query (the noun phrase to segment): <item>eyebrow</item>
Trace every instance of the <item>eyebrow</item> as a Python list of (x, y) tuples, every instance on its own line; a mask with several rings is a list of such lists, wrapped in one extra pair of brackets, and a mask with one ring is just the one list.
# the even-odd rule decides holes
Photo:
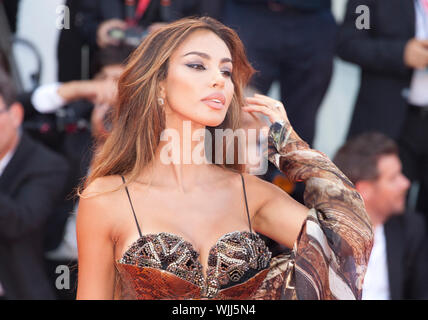
[[(197, 55), (205, 59), (209, 60), (212, 58), (207, 54), (202, 52), (192, 51), (193, 52), (189, 52), (183, 55), (183, 57), (189, 55)], [(221, 58), (221, 63), (229, 62), (233, 63), (232, 59), (228, 58), (223, 58), (222, 60)]]

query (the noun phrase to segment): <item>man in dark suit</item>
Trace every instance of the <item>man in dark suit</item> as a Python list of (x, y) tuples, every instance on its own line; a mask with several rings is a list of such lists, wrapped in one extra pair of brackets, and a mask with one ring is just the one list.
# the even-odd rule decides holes
[[(415, 2), (411, 0), (391, 0), (387, 1), (369, 0), (348, 0), (345, 18), (339, 34), (339, 40), (337, 53), (343, 59), (361, 66), (361, 83), (348, 134), (348, 138), (366, 131), (379, 131), (396, 140), (400, 133), (406, 113), (407, 105), (407, 90), (410, 86), (413, 70), (420, 68), (426, 68), (428, 64), (428, 41), (420, 40), (415, 38)], [(358, 28), (357, 18), (362, 19)], [(362, 11), (357, 15), (357, 8)]]
[[(244, 44), (250, 61), (257, 71), (250, 83), (251, 87), (263, 94), (267, 94), (274, 82), (278, 82), (280, 86), (280, 96), (286, 107), (288, 116), (294, 127), (299, 134), (307, 143), (312, 144), (315, 138), (317, 113), (329, 85), (332, 73), (337, 34), (337, 25), (332, 13), (330, 0), (228, 0), (224, 2), (222, 22), (236, 30)], [(294, 185), (288, 182), (286, 178), (273, 164), (269, 162), (267, 172), (261, 178), (280, 186), (290, 186), (292, 196), (298, 201), (303, 202), (304, 183)]]
[[(361, 67), (361, 83), (348, 134), (348, 138), (363, 132), (372, 130), (382, 132), (397, 141), (400, 147), (400, 157), (403, 164), (403, 172), (412, 182), (418, 182), (420, 186), (415, 206), (416, 210), (424, 214), (428, 224), (428, 199), (426, 195), (428, 188), (428, 172), (427, 159), (428, 149), (425, 138), (428, 132), (428, 0), (393, 0), (387, 1), (365, 0), (349, 0), (345, 19), (341, 29), (338, 50), (339, 56), (345, 60), (355, 63)], [(357, 29), (357, 18), (364, 24), (370, 29)], [(355, 13), (358, 8), (363, 11), (359, 14)]]
[(63, 196), (62, 192), (67, 179), (68, 167), (65, 160), (34, 141), (19, 129), (23, 119), (23, 107), (16, 100), (11, 82), (4, 71), (0, 70), (0, 282), (7, 299), (54, 299), (53, 286), (49, 283), (44, 264), (44, 227), (55, 206), (56, 202)]
[(250, 61), (258, 72), (253, 77), (251, 85), (263, 94), (267, 93), (274, 81), (278, 81), (280, 85), (280, 95), (287, 109), (288, 116), (301, 137), (311, 145), (315, 136), (316, 116), (320, 105), (329, 85), (331, 76), (337, 35), (337, 26), (331, 10), (331, 0), (231, 0), (224, 2), (224, 22), (229, 26), (235, 29), (245, 45)]
[(363, 286), (363, 299), (375, 300), (400, 299), (428, 299), (428, 253), (426, 229), (422, 216), (413, 212), (405, 211), (406, 194), (410, 185), (409, 180), (401, 173), (401, 162), (398, 155), (398, 147), (394, 141), (381, 133), (364, 133), (351, 139), (339, 149), (333, 161), (355, 185), (364, 200), (366, 209), (374, 228), (375, 238)]

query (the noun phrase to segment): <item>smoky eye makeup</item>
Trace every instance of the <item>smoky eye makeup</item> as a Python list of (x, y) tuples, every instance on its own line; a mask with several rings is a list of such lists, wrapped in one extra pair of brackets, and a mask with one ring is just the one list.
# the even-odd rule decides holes
[(205, 70), (206, 69), (203, 63), (197, 62), (191, 62), (189, 63), (185, 63), (186, 66), (192, 69), (203, 70)]
[(231, 76), (233, 72), (233, 66), (231, 62), (225, 62), (221, 68), (222, 72), (226, 72)]
[(230, 69), (223, 69), (222, 71), (226, 76), (231, 77), (232, 75), (232, 70)]
[[(184, 62), (184, 65), (188, 67), (189, 68), (197, 70), (206, 70), (207, 68), (203, 62), (199, 61), (192, 61), (188, 62)], [(231, 67), (223, 67), (219, 69), (225, 76), (230, 77), (232, 76), (232, 72), (233, 68)]]

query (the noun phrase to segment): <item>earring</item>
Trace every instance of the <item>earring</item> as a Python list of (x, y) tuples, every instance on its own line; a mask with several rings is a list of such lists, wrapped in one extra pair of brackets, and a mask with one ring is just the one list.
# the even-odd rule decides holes
[(161, 104), (161, 106), (164, 105), (164, 99), (160, 97), (157, 99), (157, 100), (160, 106)]

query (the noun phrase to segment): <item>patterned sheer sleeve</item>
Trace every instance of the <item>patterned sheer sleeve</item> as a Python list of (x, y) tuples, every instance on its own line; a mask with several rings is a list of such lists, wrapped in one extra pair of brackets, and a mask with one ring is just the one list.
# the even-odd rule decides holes
[(276, 122), (269, 128), (268, 143), (268, 159), (273, 163), (291, 180), (297, 182), (302, 180), (305, 184), (304, 202), (310, 209), (291, 253), (280, 255), (272, 259), (269, 273), (257, 293), (255, 299), (362, 299), (362, 285), (373, 241), (373, 231), (361, 197), (347, 177), (321, 152), (311, 149), (294, 131), (288, 122), (282, 123)]

